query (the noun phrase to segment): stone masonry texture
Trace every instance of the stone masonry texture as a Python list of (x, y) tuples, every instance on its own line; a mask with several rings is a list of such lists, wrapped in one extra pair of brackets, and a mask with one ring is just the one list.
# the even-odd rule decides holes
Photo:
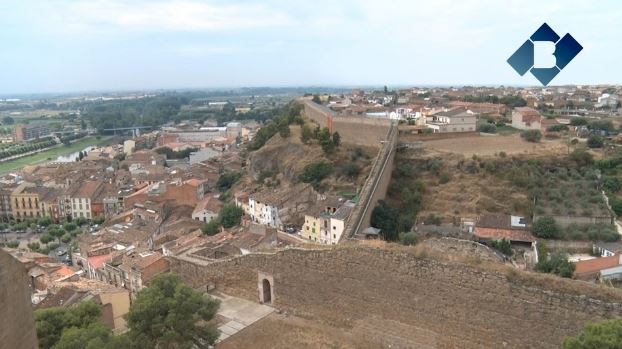
[(197, 265), (189, 261), (172, 258), (171, 269), (198, 288), (212, 283), (221, 292), (258, 302), (258, 271), (274, 277), (274, 306), (291, 314), (321, 322), (355, 333), (365, 333), (365, 338), (393, 348), (408, 347), (443, 348), (559, 348), (564, 338), (582, 330), (587, 323), (622, 316), (622, 295), (616, 291), (604, 292), (596, 287), (582, 282), (552, 279), (539, 275), (488, 267), (480, 263), (445, 262), (430, 258), (418, 257), (406, 250), (394, 250), (365, 247), (340, 247), (326, 250), (308, 250), (290, 249), (272, 254), (252, 254), (210, 264)]

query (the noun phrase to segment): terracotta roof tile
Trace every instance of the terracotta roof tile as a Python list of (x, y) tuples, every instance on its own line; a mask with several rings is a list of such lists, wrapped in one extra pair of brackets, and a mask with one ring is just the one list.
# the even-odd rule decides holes
[(598, 258), (586, 260), (582, 260), (574, 263), (576, 267), (575, 272), (577, 274), (583, 274), (597, 272), (603, 269), (611, 268), (620, 265), (620, 255), (617, 254), (613, 256)]

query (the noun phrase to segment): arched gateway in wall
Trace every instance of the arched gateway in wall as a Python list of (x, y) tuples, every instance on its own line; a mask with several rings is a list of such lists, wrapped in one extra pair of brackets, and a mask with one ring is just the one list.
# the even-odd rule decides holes
[(259, 301), (263, 304), (272, 305), (274, 301), (274, 281), (272, 276), (268, 274), (262, 272), (258, 272), (258, 281)]

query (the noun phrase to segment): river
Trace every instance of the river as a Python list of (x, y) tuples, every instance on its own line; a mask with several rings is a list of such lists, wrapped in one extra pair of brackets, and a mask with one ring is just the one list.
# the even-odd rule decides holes
[[(80, 150), (72, 153), (64, 155), (58, 156), (56, 160), (53, 162), (75, 162), (75, 161), (79, 156)], [(96, 147), (93, 146), (89, 146), (85, 148), (80, 151), (85, 151), (87, 153)]]

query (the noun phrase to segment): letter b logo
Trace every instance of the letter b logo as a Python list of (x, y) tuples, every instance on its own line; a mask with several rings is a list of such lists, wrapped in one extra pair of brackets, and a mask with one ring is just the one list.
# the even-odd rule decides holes
[(522, 77), (528, 70), (545, 86), (584, 48), (568, 33), (562, 39), (545, 23), (518, 49), (514, 53), (507, 61)]

